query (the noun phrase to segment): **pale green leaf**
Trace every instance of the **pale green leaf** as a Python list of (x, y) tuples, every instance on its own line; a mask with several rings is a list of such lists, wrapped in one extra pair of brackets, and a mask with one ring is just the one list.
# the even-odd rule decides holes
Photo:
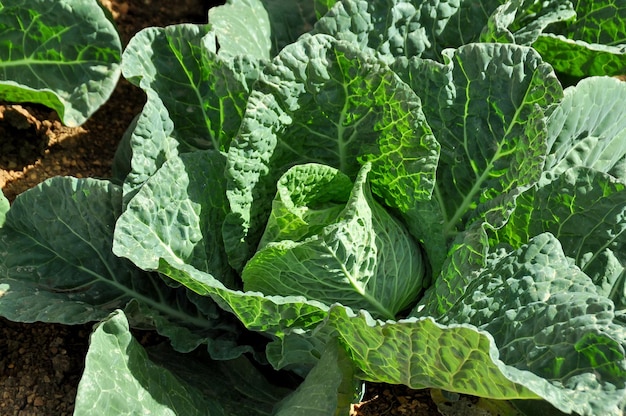
[(346, 40), (364, 49), (368, 48), (375, 51), (379, 57), (389, 63), (400, 57), (420, 57), (441, 60), (441, 53), (445, 48), (456, 47), (477, 41), (490, 16), (502, 2), (497, 0), (491, 0), (478, 2), (470, 0), (444, 1), (432, 0), (427, 1), (377, 0), (370, 1), (354, 0), (344, 0), (335, 4), (324, 17), (320, 19), (311, 33), (322, 33), (329, 34), (339, 39)]
[(90, 339), (90, 347), (85, 360), (85, 369), (78, 387), (74, 413), (76, 416), (97, 414), (102, 416), (128, 414), (143, 414), (150, 413), (162, 415), (225, 415), (221, 405), (215, 400), (207, 397), (195, 386), (184, 383), (168, 370), (153, 363), (148, 357), (142, 346), (135, 340), (130, 332), (126, 318), (121, 311), (117, 311), (97, 326)]
[(537, 394), (517, 382), (517, 378), (539, 381), (539, 377), (524, 377), (521, 371), (505, 366), (498, 358), (498, 352), (491, 335), (470, 325), (442, 325), (429, 318), (382, 322), (372, 319), (368, 312), (362, 310), (358, 316), (341, 306), (335, 306), (330, 309), (329, 323), (336, 328), (342, 343), (358, 369), (357, 375), (367, 380), (392, 384), (403, 384), (415, 389), (431, 387), (459, 393), (466, 393), (483, 397), (506, 399), (525, 399), (538, 398)]
[(226, 182), (223, 175), (226, 158), (221, 153), (211, 150), (206, 150), (182, 154), (177, 157), (172, 157), (163, 164), (130, 201), (116, 224), (113, 252), (120, 257), (126, 257), (143, 270), (156, 270), (161, 257), (170, 263), (188, 264), (213, 275), (232, 288), (235, 282), (235, 276), (228, 263), (221, 236), (221, 229), (227, 210), (227, 202), (225, 194)]
[(314, 329), (323, 322), (327, 314), (328, 306), (313, 300), (309, 300), (302, 296), (266, 296), (258, 292), (244, 292), (227, 288), (221, 282), (210, 275), (187, 265), (169, 264), (162, 259), (159, 264), (159, 272), (184, 285), (198, 294), (204, 296), (211, 296), (222, 308), (235, 314), (240, 321), (249, 329), (255, 331), (260, 331), (275, 335), (282, 336), (293, 331), (298, 332)]
[(269, 16), (261, 0), (227, 0), (226, 4), (210, 8), (209, 13), (209, 23), (215, 32), (219, 43), (220, 53), (225, 53), (233, 55), (246, 55), (260, 59), (270, 59), (271, 31)]
[[(245, 291), (256, 291), (269, 295), (296, 296), (300, 295), (329, 305), (337, 301), (353, 309), (367, 309), (375, 315), (391, 319), (414, 301), (421, 290), (424, 266), (419, 246), (412, 239), (404, 227), (373, 199), (367, 180), (371, 165), (366, 164), (359, 173), (354, 185), (343, 183), (344, 189), (336, 188), (333, 192), (340, 197), (351, 188), (349, 199), (332, 201), (340, 206), (342, 211), (333, 210), (334, 217), (308, 217), (305, 221), (324, 221), (317, 224), (305, 224), (301, 236), (293, 232), (290, 227), (301, 228), (296, 224), (287, 221), (281, 226), (272, 224), (278, 220), (284, 220), (285, 216), (299, 220), (298, 214), (310, 208), (324, 207), (328, 195), (321, 195), (318, 189), (329, 188), (338, 184), (334, 179), (341, 172), (323, 165), (299, 165), (289, 170), (279, 181), (279, 196), (275, 201), (268, 227), (287, 229), (285, 233), (278, 233), (273, 241), (268, 241), (244, 267), (242, 275)], [(312, 182), (313, 178), (320, 180), (308, 195), (307, 184)], [(295, 188), (296, 192), (288, 195), (287, 185)], [(295, 240), (288, 237), (300, 237)]]
[(530, 46), (549, 25), (570, 19), (577, 15), (571, 1), (553, 0), (546, 1), (528, 0), (508, 0), (498, 8), (490, 17), (480, 37), (481, 42), (492, 42), (513, 43)]
[[(437, 174), (437, 185), (434, 194), (443, 218), (443, 234), (449, 239), (472, 218), (487, 210), (495, 214), (496, 204), (488, 208), (479, 208), (486, 202), (515, 189), (528, 187), (539, 179), (543, 168), (547, 138), (546, 120), (543, 111), (562, 97), (562, 88), (550, 66), (542, 62), (538, 54), (528, 47), (506, 44), (470, 44), (455, 50), (444, 50), (445, 64), (417, 59), (399, 61), (395, 68), (399, 73), (424, 100), (424, 111), (435, 136), (441, 145), (441, 156)], [(501, 222), (508, 211), (504, 207), (500, 216), (494, 215), (495, 223)]]
[[(581, 81), (574, 87), (567, 88), (564, 92), (564, 98), (553, 111), (548, 122), (549, 135), (548, 152), (545, 169), (553, 175), (558, 175), (570, 167), (585, 166), (601, 172), (610, 172), (626, 155), (626, 109), (623, 104), (626, 100), (626, 83), (607, 77), (593, 77)], [(621, 180), (626, 180), (626, 176), (622, 176)]]

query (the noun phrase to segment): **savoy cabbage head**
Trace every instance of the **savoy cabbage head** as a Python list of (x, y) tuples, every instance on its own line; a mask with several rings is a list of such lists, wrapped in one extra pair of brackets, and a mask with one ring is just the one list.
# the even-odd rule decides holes
[[(347, 414), (364, 381), (394, 383), (511, 401), (519, 413), (539, 412), (620, 415), (626, 408), (626, 255), (626, 84), (608, 76), (625, 67), (619, 18), (604, 20), (604, 8), (626, 9), (610, 2), (462, 1), (442, 3), (414, 1), (233, 0), (210, 11), (208, 24), (145, 29), (132, 39), (122, 57), (122, 74), (146, 92), (147, 104), (128, 129), (118, 151), (114, 180), (54, 178), (19, 196), (10, 208), (0, 199), (0, 314), (12, 320), (75, 323), (97, 321), (76, 401), (76, 414), (116, 414), (148, 411), (161, 414), (316, 415)], [(170, 339), (170, 344), (145, 350), (131, 335), (130, 327), (150, 328)], [(590, 76), (564, 90), (561, 76)], [(581, 74), (566, 67), (579, 59)], [(289, 382), (275, 385), (277, 373)]]

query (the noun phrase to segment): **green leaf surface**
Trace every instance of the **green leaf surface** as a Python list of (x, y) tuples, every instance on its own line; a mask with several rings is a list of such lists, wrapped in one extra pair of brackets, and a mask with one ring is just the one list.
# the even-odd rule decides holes
[(234, 348), (233, 333), (239, 329), (220, 314), (221, 310), (214, 304), (208, 306), (192, 302), (184, 288), (175, 289), (167, 285), (162, 278), (139, 269), (126, 259), (117, 257), (112, 251), (114, 225), (121, 211), (121, 189), (107, 181), (59, 177), (50, 179), (18, 196), (8, 213), (4, 227), (0, 228), (0, 282), (1, 288), (0, 315), (15, 321), (26, 322), (40, 321), (76, 324), (101, 320), (115, 309), (128, 308), (132, 323), (145, 328), (156, 329), (166, 336), (171, 336), (173, 344), (177, 349), (187, 351), (221, 337), (230, 348)]
[(610, 0), (604, 1), (574, 0), (572, 2), (577, 15), (575, 19), (550, 27), (550, 33), (543, 33), (533, 45), (546, 61), (551, 63), (556, 71), (576, 77), (611, 75), (623, 75), (626, 71), (626, 6), (623, 2)]
[(69, 126), (76, 126), (85, 122), (110, 96), (118, 80), (120, 73), (121, 42), (114, 24), (96, 0), (61, 0), (57, 1), (35, 0), (3, 0), (0, 4), (0, 71), (0, 99), (6, 101), (39, 103), (54, 109), (63, 123)]
[(225, 164), (225, 157), (221, 153), (211, 150), (182, 154), (177, 157), (172, 157), (144, 184), (130, 201), (124, 212), (117, 221), (112, 251), (117, 255), (129, 259), (142, 270), (157, 270), (160, 257), (171, 263), (188, 264), (215, 276), (232, 288), (235, 283), (235, 276), (228, 263), (221, 236), (221, 229), (227, 210), (227, 202), (225, 193), (226, 183), (223, 175)]
[[(548, 121), (549, 139), (545, 170), (556, 176), (571, 167), (582, 166), (588, 167), (600, 172), (613, 173), (613, 169), (619, 164), (626, 155), (626, 109), (623, 104), (626, 100), (626, 83), (607, 77), (592, 77), (581, 81), (574, 87), (567, 88), (564, 92), (564, 98), (553, 111)], [(626, 176), (622, 176), (621, 180), (626, 180)]]
[(533, 48), (539, 52), (544, 60), (552, 65), (556, 71), (575, 77), (617, 75), (623, 75), (626, 71), (626, 44), (617, 46), (591, 43), (576, 39), (570, 39), (564, 36), (550, 33), (544, 33), (532, 44)]
[(506, 366), (498, 359), (498, 353), (491, 335), (470, 325), (440, 325), (431, 318), (413, 319), (383, 322), (374, 320), (365, 310), (356, 315), (339, 306), (333, 306), (330, 311), (329, 322), (338, 332), (341, 341), (358, 370), (357, 375), (365, 380), (395, 384), (403, 384), (415, 389), (433, 387), (453, 392), (466, 393), (483, 397), (506, 399), (523, 399), (538, 398), (537, 394), (515, 381), (515, 377), (524, 378), (520, 371)]
[(490, 16), (486, 26), (481, 34), (480, 42), (489, 42), (514, 43), (521, 45), (530, 46), (549, 25), (574, 18), (576, 14), (571, 1), (553, 0), (547, 1), (525, 0), (508, 0), (503, 4)]
[(276, 180), (293, 164), (314, 162), (335, 167), (354, 179), (362, 163), (372, 162), (372, 190), (390, 206), (405, 210), (417, 199), (430, 197), (439, 149), (422, 114), (419, 98), (381, 62), (351, 45), (323, 35), (303, 37), (297, 42), (285, 48), (266, 68), (250, 97), (240, 131), (229, 149), (227, 169), (230, 184), (227, 194), (232, 212), (227, 218), (224, 236), (231, 264), (239, 270), (253, 252), (268, 216), (271, 201), (276, 191)]
[[(558, 240), (548, 232), (535, 237), (515, 251), (491, 256), (480, 275), (469, 283), (464, 295), (440, 322), (444, 324), (470, 324), (492, 334), (499, 351), (499, 357), (506, 365), (530, 372), (538, 377), (522, 377), (515, 380), (540, 395), (563, 412), (585, 414), (616, 414), (626, 390), (626, 362), (623, 344), (625, 340), (623, 327), (615, 320), (613, 301), (599, 294), (592, 280), (565, 256)], [(523, 324), (529, 320), (533, 321), (533, 325)]]
[[(249, 85), (256, 80), (259, 62), (256, 58), (244, 56), (224, 56), (217, 53), (216, 36), (209, 25), (180, 24), (163, 28), (147, 28), (135, 35), (124, 52), (122, 70), (127, 79), (144, 90), (150, 99), (152, 90), (164, 106), (174, 128), (170, 133), (180, 144), (181, 151), (212, 148), (225, 151), (238, 129), (249, 92)], [(154, 109), (162, 111), (157, 102)], [(139, 122), (140, 127), (150, 129)]]
[(321, 18), (311, 33), (324, 33), (352, 43), (363, 49), (369, 48), (375, 51), (379, 57), (389, 63), (400, 57), (419, 57), (440, 60), (442, 51), (446, 48), (456, 47), (478, 41), (481, 33), (491, 15), (502, 2), (497, 0), (491, 0), (478, 2), (470, 0), (447, 1), (385, 0), (362, 1), (358, 0), (345, 0), (337, 3), (325, 16)]
[[(539, 179), (543, 168), (547, 138), (546, 120), (543, 111), (562, 97), (562, 89), (550, 66), (542, 62), (538, 54), (528, 47), (509, 44), (470, 44), (457, 49), (444, 51), (445, 64), (415, 59), (400, 61), (394, 67), (400, 75), (424, 100), (424, 112), (435, 136), (441, 145), (441, 156), (437, 174), (437, 185), (434, 193), (443, 217), (443, 232), (446, 237), (453, 237), (457, 230), (462, 230), (469, 219), (487, 208), (478, 208), (486, 202), (515, 189), (530, 186)], [(496, 222), (501, 222), (507, 212), (505, 208), (502, 213)]]
[(71, 324), (82, 323), (103, 318), (114, 309), (125, 306), (130, 294), (140, 289), (145, 276), (129, 262), (118, 258), (111, 253), (111, 243), (113, 226), (121, 208), (121, 189), (107, 182), (90, 179), (53, 178), (21, 194), (7, 213), (5, 225), (0, 230), (0, 279), (4, 287), (0, 305), (0, 314), (8, 319), (25, 322), (40, 321)]
[(348, 414), (350, 410), (350, 405), (353, 401), (360, 384), (358, 380), (354, 378), (354, 365), (336, 339), (332, 339), (327, 345), (325, 350), (318, 362), (295, 392), (278, 404), (273, 414), (277, 416), (339, 416)]
[(249, 329), (255, 331), (261, 331), (281, 337), (286, 334), (294, 331), (298, 333), (316, 328), (324, 321), (329, 306), (313, 300), (309, 300), (302, 296), (266, 296), (258, 292), (244, 292), (227, 288), (218, 280), (212, 276), (187, 265), (169, 264), (162, 259), (159, 264), (159, 272), (184, 285), (201, 296), (211, 296), (222, 308), (235, 314), (240, 321)]
[(141, 345), (131, 335), (125, 315), (121, 311), (117, 311), (97, 326), (90, 339), (90, 345), (85, 362), (85, 369), (78, 387), (74, 415), (92, 415), (96, 413), (100, 415), (141, 414), (151, 413), (163, 415), (225, 415), (222, 407), (218, 402), (207, 397), (196, 387), (183, 382), (169, 371), (152, 362)]
[(548, 231), (558, 238), (566, 255), (572, 258), (577, 266), (591, 278), (598, 288), (598, 293), (611, 299), (620, 306), (626, 305), (626, 295), (624, 287), (626, 256), (626, 186), (607, 174), (581, 166), (567, 170), (550, 182), (526, 192), (517, 199), (517, 206), (506, 226), (495, 232), (492, 244), (499, 243), (507, 243), (516, 249), (526, 243), (533, 237)]
[(260, 59), (270, 59), (271, 29), (269, 16), (261, 0), (229, 0), (223, 5), (209, 9), (209, 23), (215, 32), (219, 43), (220, 53), (227, 53), (233, 55), (246, 55)]
[[(367, 163), (358, 174), (354, 187), (348, 182), (339, 185), (344, 187), (332, 189), (338, 175), (346, 176), (335, 169), (322, 165), (299, 165), (289, 170), (279, 181), (278, 197), (275, 201), (268, 226), (284, 230), (257, 252), (244, 268), (242, 275), (245, 291), (257, 291), (267, 295), (299, 296), (329, 304), (338, 301), (351, 308), (369, 310), (375, 315), (390, 319), (414, 302), (421, 288), (424, 269), (420, 249), (403, 226), (373, 199), (367, 180), (371, 166)], [(301, 236), (294, 240), (289, 238), (298, 225), (291, 222), (290, 217), (302, 221), (297, 215), (310, 208), (324, 207), (332, 193), (343, 197), (348, 189), (352, 189), (349, 198), (334, 200), (335, 206), (329, 207), (334, 218), (323, 212), (321, 218), (312, 216), (306, 219)], [(337, 203), (343, 208), (339, 213), (334, 209)], [(322, 188), (326, 194), (319, 195)], [(290, 195), (288, 187), (294, 190)]]
[(468, 284), (476, 277), (478, 272), (484, 267), (489, 247), (489, 243), (484, 223), (477, 221), (469, 226), (466, 230), (458, 235), (451, 243), (440, 272), (409, 316), (439, 318), (445, 314), (465, 293)]

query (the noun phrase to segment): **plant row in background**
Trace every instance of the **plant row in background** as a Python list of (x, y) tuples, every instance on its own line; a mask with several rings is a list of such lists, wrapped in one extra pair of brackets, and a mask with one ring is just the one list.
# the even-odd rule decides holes
[[(347, 414), (364, 381), (394, 383), (511, 401), (510, 413), (622, 414), (626, 406), (626, 286), (626, 84), (610, 76), (626, 73), (626, 7), (610, 1), (481, 1), (233, 0), (210, 10), (207, 25), (186, 24), (142, 30), (122, 52), (113, 24), (94, 1), (10, 1), (0, 4), (0, 95), (6, 100), (39, 102), (53, 107), (67, 124), (81, 123), (106, 100), (120, 73), (147, 93), (147, 103), (121, 140), (112, 180), (53, 178), (19, 196), (12, 205), (0, 199), (0, 315), (19, 322), (96, 323), (76, 401), (76, 414), (126, 414), (149, 411), (157, 414), (316, 415)], [(156, 330), (171, 343), (145, 350), (132, 336), (128, 326)]]

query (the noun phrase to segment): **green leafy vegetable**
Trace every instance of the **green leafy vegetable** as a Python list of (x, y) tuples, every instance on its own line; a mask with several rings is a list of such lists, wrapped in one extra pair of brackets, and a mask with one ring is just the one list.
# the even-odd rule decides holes
[[(132, 39), (123, 55), (123, 74), (147, 93), (146, 107), (128, 128), (115, 160), (117, 185), (105, 180), (54, 178), (20, 195), (12, 206), (0, 195), (0, 314), (13, 320), (73, 323), (100, 321), (93, 335), (76, 403), (76, 415), (154, 412), (166, 414), (346, 415), (351, 401), (359, 399), (362, 381), (396, 383), (511, 401), (524, 413), (561, 412), (588, 415), (621, 415), (626, 409), (626, 163), (625, 116), (626, 84), (608, 77), (591, 77), (563, 90), (564, 75), (624, 73), (622, 7), (614, 2), (509, 0), (444, 2), (328, 0), (231, 0), (209, 12), (209, 24), (146, 29)], [(169, 345), (145, 349), (131, 338), (130, 326), (154, 329), (169, 339)]]
[[(242, 273), (245, 290), (256, 291), (269, 295), (301, 295), (329, 304), (339, 301), (352, 308), (371, 310), (374, 314), (390, 319), (412, 303), (421, 289), (424, 269), (420, 249), (401, 224), (385, 211), (371, 196), (367, 181), (371, 166), (367, 163), (359, 173), (353, 189), (347, 177), (335, 169), (322, 165), (299, 165), (288, 171), (278, 182), (278, 192), (268, 224), (268, 230), (276, 229), (262, 241), (262, 247), (246, 265)], [(346, 198), (346, 191), (352, 188), (351, 194)]]

